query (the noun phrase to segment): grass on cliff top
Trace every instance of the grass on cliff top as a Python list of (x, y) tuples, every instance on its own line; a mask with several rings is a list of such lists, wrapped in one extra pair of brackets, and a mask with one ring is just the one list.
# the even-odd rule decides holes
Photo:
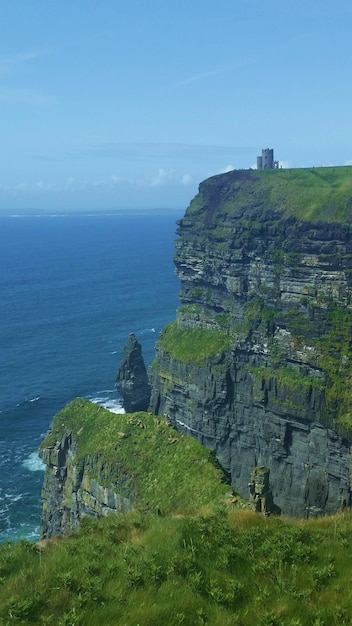
[(260, 171), (254, 170), (237, 170), (210, 178), (201, 185), (200, 192), (191, 203), (185, 216), (200, 215), (205, 209), (208, 221), (211, 214), (211, 220), (219, 213), (231, 214), (235, 211), (262, 205), (266, 209), (278, 211), (286, 216), (294, 216), (298, 219), (313, 222), (323, 221), (343, 223), (352, 221), (352, 166), (342, 166), (340, 167), (326, 167), (287, 169)]
[(173, 321), (164, 328), (161, 334), (158, 344), (165, 352), (170, 354), (175, 359), (186, 363), (203, 364), (207, 359), (220, 354), (228, 349), (231, 344), (231, 339), (229, 335), (226, 331), (200, 328), (179, 328), (177, 321)]
[(37, 544), (25, 541), (0, 545), (0, 623), (55, 626), (201, 626), (343, 626), (352, 624), (352, 596), (350, 589), (352, 570), (352, 518), (349, 514), (309, 521), (289, 521), (283, 518), (266, 518), (249, 511), (234, 511), (216, 510), (205, 514), (189, 517), (161, 517), (132, 512), (99, 519), (85, 518), (78, 532), (64, 539)]
[(296, 169), (284, 169), (275, 171), (261, 172), (262, 180), (270, 185), (270, 199), (274, 206), (287, 215), (314, 222), (318, 221), (337, 222), (341, 223), (352, 220), (352, 167), (346, 166), (344, 167), (327, 167)]
[[(167, 424), (166, 419), (145, 413), (123, 414), (114, 414), (100, 406), (83, 399), (77, 399), (69, 404), (55, 416), (49, 433), (40, 448), (48, 448), (61, 441), (64, 434), (72, 433), (74, 441), (77, 445), (76, 458), (78, 463), (84, 460), (86, 465), (100, 484), (107, 485), (123, 481), (134, 506), (143, 510), (154, 511), (159, 510), (164, 514), (194, 512), (202, 507), (222, 502), (231, 494), (231, 486), (224, 484), (224, 474), (217, 466), (210, 452), (194, 439), (183, 436)], [(94, 463), (89, 463), (89, 459), (94, 459)]]

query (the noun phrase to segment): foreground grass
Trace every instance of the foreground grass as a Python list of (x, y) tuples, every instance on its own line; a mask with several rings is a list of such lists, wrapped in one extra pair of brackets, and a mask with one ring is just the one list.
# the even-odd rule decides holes
[(38, 544), (23, 541), (16, 544), (3, 544), (0, 548), (0, 624), (17, 624), (135, 626), (161, 626), (206, 624), (220, 626), (246, 625), (267, 626), (339, 625), (352, 624), (352, 596), (349, 589), (352, 572), (352, 519), (350, 514), (306, 522), (289, 521), (281, 518), (263, 518), (249, 511), (217, 509), (195, 516), (159, 517), (136, 512), (112, 516), (99, 520), (85, 519), (79, 532), (65, 539)]
[[(36, 543), (25, 541), (0, 545), (0, 624), (31, 624), (51, 626), (193, 626), (205, 624), (209, 626), (315, 626), (352, 625), (352, 596), (349, 592), (352, 570), (352, 514), (346, 513), (337, 516), (308, 521), (292, 521), (278, 517), (265, 518), (245, 509), (236, 508), (226, 495), (229, 487), (222, 482), (220, 470), (213, 465), (208, 452), (195, 440), (183, 437), (171, 429), (165, 421), (148, 414), (115, 415), (84, 400), (76, 400), (58, 414), (43, 445), (49, 447), (61, 438), (63, 433), (71, 432), (76, 442), (77, 463), (99, 453), (104, 468), (109, 461), (109, 472), (134, 471), (137, 477), (133, 487), (138, 510), (97, 519), (83, 517), (80, 530), (62, 539), (56, 538)], [(158, 503), (161, 497), (164, 504), (158, 515), (150, 502)]]

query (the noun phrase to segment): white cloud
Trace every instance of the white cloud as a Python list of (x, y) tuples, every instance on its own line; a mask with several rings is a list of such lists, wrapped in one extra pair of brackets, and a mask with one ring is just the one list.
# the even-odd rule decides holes
[(73, 176), (68, 176), (60, 181), (53, 182), (40, 180), (7, 186), (0, 183), (0, 192), (18, 195), (32, 195), (39, 194), (42, 196), (46, 193), (51, 194), (55, 193), (62, 194), (69, 193), (70, 195), (82, 191), (95, 193), (99, 191), (103, 193), (116, 190), (117, 186), (122, 189), (125, 188), (133, 189), (150, 188), (157, 189), (168, 185), (188, 187), (194, 184), (192, 176), (188, 173), (181, 176), (172, 169), (168, 170), (160, 167), (154, 176), (123, 178), (116, 175), (109, 175), (100, 179), (80, 180)]
[(190, 174), (184, 174), (181, 179), (181, 185), (186, 186), (191, 185), (193, 182), (193, 180)]
[(234, 170), (234, 166), (232, 165), (226, 165), (225, 168), (224, 168), (218, 173), (227, 173)]
[(149, 186), (152, 187), (157, 187), (166, 184), (170, 178), (170, 173), (166, 172), (163, 168), (159, 168), (157, 176), (152, 177), (149, 182)]
[(227, 164), (229, 165), (227, 165), (219, 170), (218, 170), (214, 172), (210, 172), (209, 171), (208, 176), (213, 176), (215, 175), (227, 173), (234, 170), (235, 169), (233, 165)]
[(30, 189), (28, 183), (22, 182), (17, 184), (12, 187), (7, 186), (3, 186), (2, 189), (5, 193), (12, 193), (16, 196), (20, 196), (23, 194), (27, 194)]

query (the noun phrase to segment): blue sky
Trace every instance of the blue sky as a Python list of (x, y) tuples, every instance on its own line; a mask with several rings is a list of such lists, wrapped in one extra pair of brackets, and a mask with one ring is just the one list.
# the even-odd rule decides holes
[(5, 0), (0, 7), (0, 123), (1, 127), (0, 210), (93, 210), (170, 208), (185, 209), (204, 177), (230, 169), (255, 166), (257, 156), (265, 146), (275, 148), (275, 157), (289, 167), (352, 164), (352, 83), (350, 75), (352, 52), (352, 3), (348, 0), (280, 0), (59, 0)]

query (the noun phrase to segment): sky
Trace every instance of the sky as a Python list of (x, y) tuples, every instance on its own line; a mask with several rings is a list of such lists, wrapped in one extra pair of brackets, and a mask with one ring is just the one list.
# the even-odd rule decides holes
[(26, 210), (51, 211), (95, 211), (131, 209), (185, 209), (206, 177), (233, 169), (254, 167), (262, 148), (274, 148), (275, 156), (285, 168), (352, 164), (352, 83), (350, 72), (352, 53), (352, 0), (140, 0), (3, 0), (0, 9), (0, 213)]

